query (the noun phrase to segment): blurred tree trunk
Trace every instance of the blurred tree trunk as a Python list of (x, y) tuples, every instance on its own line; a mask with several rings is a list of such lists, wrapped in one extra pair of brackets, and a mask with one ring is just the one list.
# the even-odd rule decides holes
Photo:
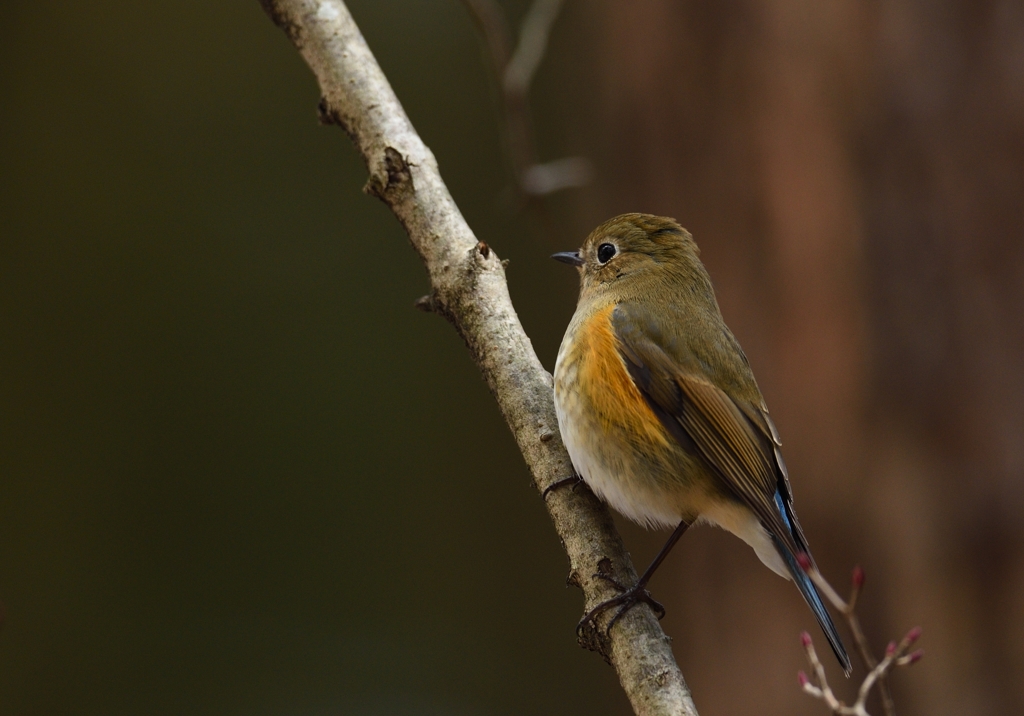
[[(587, 219), (592, 223), (624, 210), (673, 215), (694, 233), (716, 285), (724, 314), (746, 349), (782, 435), (801, 518), (825, 573), (840, 587), (854, 564), (861, 561), (868, 574), (863, 619), (876, 646), (918, 622), (924, 626), (928, 661), (917, 671), (897, 674), (894, 687), (900, 714), (996, 714), (1024, 712), (1024, 508), (1024, 45), (1024, 8), (1013, 3), (953, 3), (780, 0), (764, 3), (646, 0), (601, 5), (592, 49), (601, 88), (597, 129), (590, 129), (600, 181)], [(738, 542), (699, 532), (686, 537), (699, 542), (655, 591), (675, 603), (666, 622), (696, 699), (705, 713), (757, 713), (766, 701), (779, 713), (818, 713), (823, 708), (800, 693), (793, 677), (802, 664), (796, 634), (810, 620), (792, 587), (763, 570)]]

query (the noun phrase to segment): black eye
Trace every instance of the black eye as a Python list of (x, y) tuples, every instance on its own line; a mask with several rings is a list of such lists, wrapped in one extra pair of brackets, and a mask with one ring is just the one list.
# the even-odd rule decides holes
[(598, 247), (597, 254), (598, 261), (602, 264), (606, 263), (616, 255), (616, 247), (610, 243), (603, 243)]

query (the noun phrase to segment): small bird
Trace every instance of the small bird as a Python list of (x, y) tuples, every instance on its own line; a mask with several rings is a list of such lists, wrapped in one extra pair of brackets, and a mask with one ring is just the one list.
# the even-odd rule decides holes
[(646, 582), (687, 528), (697, 521), (721, 526), (750, 545), (763, 563), (777, 574), (794, 581), (818, 621), (845, 672), (850, 672), (850, 661), (833, 622), (806, 570), (814, 564), (795, 512), (780, 439), (742, 349), (721, 316), (709, 276), (699, 258), (699, 249), (688, 232), (672, 219), (634, 212), (613, 218), (592, 231), (579, 251), (553, 254), (554, 259), (578, 267), (582, 281), (578, 305), (559, 349), (554, 376), (555, 405), (561, 436), (579, 476), (600, 497), (625, 516), (645, 526), (676, 528), (668, 542), (635, 586), (591, 611), (580, 625), (611, 606), (621, 607), (607, 628), (635, 603), (645, 600), (664, 613), (646, 591)]

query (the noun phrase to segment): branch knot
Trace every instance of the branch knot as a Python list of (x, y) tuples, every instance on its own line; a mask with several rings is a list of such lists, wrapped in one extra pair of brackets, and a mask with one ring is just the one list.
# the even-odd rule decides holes
[(412, 192), (414, 188), (411, 172), (411, 165), (405, 157), (395, 148), (389, 146), (384, 148), (383, 159), (372, 172), (363, 191), (374, 196), (388, 203), (395, 201), (403, 195)]
[(331, 106), (326, 96), (322, 96), (317, 105), (317, 112), (318, 120), (321, 125), (327, 126), (336, 124), (341, 125), (340, 118), (336, 112)]
[(414, 301), (414, 307), (421, 311), (429, 313), (435, 313), (439, 312), (439, 308), (434, 292), (420, 297)]

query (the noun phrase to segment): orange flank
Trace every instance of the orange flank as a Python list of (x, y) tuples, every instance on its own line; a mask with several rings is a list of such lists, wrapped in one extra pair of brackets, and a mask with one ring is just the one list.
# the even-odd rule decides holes
[(620, 355), (618, 342), (611, 325), (611, 314), (616, 307), (612, 304), (592, 315), (578, 330), (574, 343), (574, 350), (579, 352), (577, 386), (588, 386), (586, 397), (606, 434), (628, 432), (629, 441), (664, 448), (669, 447), (670, 437), (632, 380)]

